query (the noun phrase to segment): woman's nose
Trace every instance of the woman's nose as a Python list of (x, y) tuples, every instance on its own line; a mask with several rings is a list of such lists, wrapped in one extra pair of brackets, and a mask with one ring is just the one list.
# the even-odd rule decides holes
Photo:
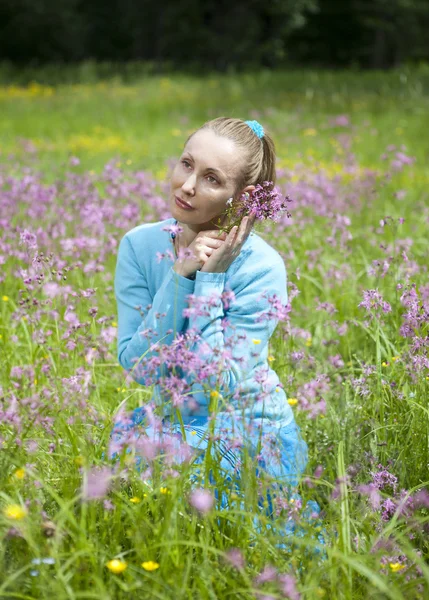
[(195, 190), (196, 178), (195, 174), (191, 174), (183, 184), (182, 187), (183, 190), (188, 193), (193, 193)]

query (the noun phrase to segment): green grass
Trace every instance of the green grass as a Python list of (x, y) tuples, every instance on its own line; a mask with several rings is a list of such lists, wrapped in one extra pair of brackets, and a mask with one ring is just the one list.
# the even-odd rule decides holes
[[(428, 68), (383, 73), (267, 72), (194, 77), (187, 75), (138, 76), (138, 68), (124, 67), (124, 77), (102, 82), (94, 65), (85, 68), (14, 73), (0, 68), (0, 206), (1, 210), (0, 287), (0, 598), (111, 599), (133, 598), (168, 599), (261, 598), (257, 591), (282, 599), (281, 582), (255, 583), (255, 577), (269, 564), (281, 574), (292, 573), (302, 599), (424, 599), (429, 597), (428, 509), (420, 508), (382, 518), (383, 507), (373, 508), (356, 487), (370, 483), (380, 464), (398, 479), (396, 491), (387, 485), (381, 491), (381, 502), (429, 488), (429, 368), (416, 369), (411, 360), (428, 358), (428, 288), (427, 269), (429, 154)], [(136, 171), (146, 171), (148, 182), (165, 180), (168, 160), (177, 156), (189, 132), (218, 114), (257, 119), (273, 134), (278, 150), (279, 184), (294, 197), (292, 226), (258, 225), (258, 232), (284, 256), (292, 305), (289, 325), (279, 324), (270, 344), (270, 354), (289, 398), (297, 398), (294, 412), (310, 451), (306, 474), (313, 485), (300, 484), (302, 500), (316, 500), (324, 511), (326, 561), (310, 556), (316, 543), (311, 526), (289, 551), (276, 548), (279, 538), (262, 517), (260, 533), (252, 525), (257, 509), (256, 483), (248, 468), (244, 473), (243, 498), (230, 496), (232, 508), (199, 515), (188, 503), (191, 467), (178, 466), (179, 478), (163, 477), (161, 465), (147, 486), (129, 463), (126, 478), (114, 480), (106, 505), (103, 501), (81, 502), (86, 470), (102, 464), (114, 413), (123, 399), (131, 409), (150, 399), (151, 390), (126, 381), (116, 359), (116, 343), (102, 338), (106, 328), (117, 320), (112, 278), (121, 234), (146, 218), (159, 221), (156, 211), (139, 197), (116, 195), (103, 176), (104, 164), (112, 160), (119, 170), (117, 182), (134, 181)], [(31, 272), (33, 253), (18, 243), (23, 228), (36, 232), (46, 261), (37, 273), (77, 294), (49, 299), (38, 283), (23, 283)], [(420, 321), (412, 332), (421, 347), (412, 349), (413, 338), (399, 333), (408, 309), (399, 298), (415, 284)], [(367, 290), (377, 289), (393, 310), (372, 319), (358, 306)], [(382, 156), (389, 145), (402, 146), (416, 161), (394, 174)], [(111, 205), (113, 216), (99, 230), (81, 211), (93, 203), (93, 215)], [(324, 399), (327, 408), (312, 419), (302, 406), (315, 388), (312, 404)], [(66, 337), (65, 311), (72, 304), (82, 326)], [(63, 240), (95, 239), (99, 245), (81, 250), (64, 250)], [(231, 548), (240, 548), (246, 565), (237, 570), (224, 557)], [(14, 519), (2, 512), (8, 506), (27, 503), (25, 518)], [(41, 181), (17, 191), (14, 179), (40, 173)], [(109, 572), (105, 563), (119, 557), (129, 565), (121, 575)], [(392, 262), (385, 276), (367, 273), (375, 260)], [(57, 185), (48, 212), (37, 214), (50, 184)], [(330, 119), (347, 114), (351, 127), (333, 127)], [(138, 217), (126, 220), (123, 208), (135, 204)], [(156, 560), (160, 568), (148, 572), (140, 564)], [(10, 371), (15, 366), (28, 367), (21, 379)], [(56, 562), (35, 566), (31, 560), (49, 557)], [(361, 169), (355, 174), (347, 173), (347, 161)], [(96, 292), (87, 299), (79, 292), (94, 287)], [(337, 311), (332, 314), (318, 304), (331, 303)], [(151, 197), (165, 193), (160, 185), (150, 191)], [(324, 468), (321, 478), (312, 477), (319, 464)], [(71, 156), (80, 158), (80, 166), (69, 166)], [(101, 202), (88, 193), (91, 189), (99, 190)], [(216, 456), (208, 458), (206, 467), (215, 467)], [(99, 309), (95, 318), (87, 313), (95, 305)], [(41, 85), (19, 87), (33, 80)], [(94, 183), (85, 188), (84, 176)]]

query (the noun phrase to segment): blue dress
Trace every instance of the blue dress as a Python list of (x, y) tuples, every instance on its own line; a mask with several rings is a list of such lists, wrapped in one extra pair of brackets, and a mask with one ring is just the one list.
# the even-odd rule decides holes
[[(288, 309), (287, 276), (284, 259), (262, 238), (253, 232), (245, 241), (239, 255), (224, 273), (197, 272), (194, 280), (177, 274), (172, 265), (175, 261), (171, 236), (177, 223), (173, 217), (156, 223), (143, 223), (125, 234), (119, 245), (115, 278), (115, 292), (118, 309), (118, 360), (126, 372), (133, 371), (132, 379), (145, 386), (154, 385), (152, 402), (163, 410), (162, 436), (170, 436), (176, 446), (178, 461), (184, 445), (198, 453), (197, 463), (203, 463), (208, 449), (217, 452), (217, 473), (215, 478), (210, 470), (210, 482), (221, 508), (227, 508), (230, 495), (217, 488), (214, 482), (221, 480), (240, 491), (240, 461), (244, 459), (243, 448), (256, 459), (256, 476), (263, 479), (265, 473), (278, 481), (260, 505), (273, 519), (273, 530), (280, 521), (275, 514), (278, 506), (284, 501), (302, 502), (295, 489), (307, 463), (307, 448), (278, 375), (271, 367), (269, 342), (279, 320), (287, 318)], [(109, 456), (117, 459), (123, 444), (138, 444), (157, 435), (144, 408), (133, 411), (130, 419), (118, 416), (111, 436)], [(186, 398), (193, 397), (193, 404), (186, 401), (179, 406), (185, 431), (175, 419), (172, 399), (158, 382), (171, 375), (163, 360), (158, 361), (158, 342), (175, 351), (170, 357), (181, 374), (180, 383), (187, 382)], [(215, 426), (215, 440), (210, 440), (209, 400), (207, 396), (207, 386), (227, 399), (234, 390), (229, 406), (230, 412), (217, 412)], [(304, 512), (317, 531), (320, 510), (316, 502), (308, 502)], [(180, 345), (184, 337), (192, 328), (202, 339), (189, 349)], [(212, 357), (226, 356), (222, 369), (210, 370)], [(280, 534), (298, 533), (293, 522), (283, 523)], [(195, 373), (205, 371), (207, 375), (204, 386), (196, 380)], [(156, 371), (144, 371), (153, 358)], [(197, 470), (194, 478), (199, 486), (203, 485)], [(146, 467), (143, 457), (137, 467), (143, 471)], [(205, 301), (203, 308), (193, 303), (201, 299)], [(243, 443), (237, 444), (237, 429)]]

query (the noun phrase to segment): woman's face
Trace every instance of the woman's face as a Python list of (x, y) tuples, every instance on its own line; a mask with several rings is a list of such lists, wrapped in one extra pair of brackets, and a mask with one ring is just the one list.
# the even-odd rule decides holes
[[(195, 133), (187, 143), (178, 162), (175, 167), (171, 179), (171, 211), (174, 218), (183, 223), (198, 226), (205, 225), (200, 230), (213, 228), (217, 223), (218, 216), (225, 212), (227, 200), (234, 194), (242, 164), (240, 152), (232, 140), (219, 136), (209, 129), (202, 129)], [(176, 203), (176, 197), (192, 206), (192, 211), (179, 207)]]

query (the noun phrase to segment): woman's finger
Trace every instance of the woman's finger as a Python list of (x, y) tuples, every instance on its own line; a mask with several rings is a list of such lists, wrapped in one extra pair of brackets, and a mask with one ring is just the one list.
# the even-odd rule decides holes
[(225, 241), (227, 241), (232, 244), (235, 240), (238, 228), (237, 226), (234, 226), (231, 230)]
[(248, 216), (244, 217), (240, 225), (239, 234), (236, 241), (239, 243), (237, 244), (242, 244), (246, 238), (250, 230), (249, 229), (250, 225), (249, 224), (250, 219)]

